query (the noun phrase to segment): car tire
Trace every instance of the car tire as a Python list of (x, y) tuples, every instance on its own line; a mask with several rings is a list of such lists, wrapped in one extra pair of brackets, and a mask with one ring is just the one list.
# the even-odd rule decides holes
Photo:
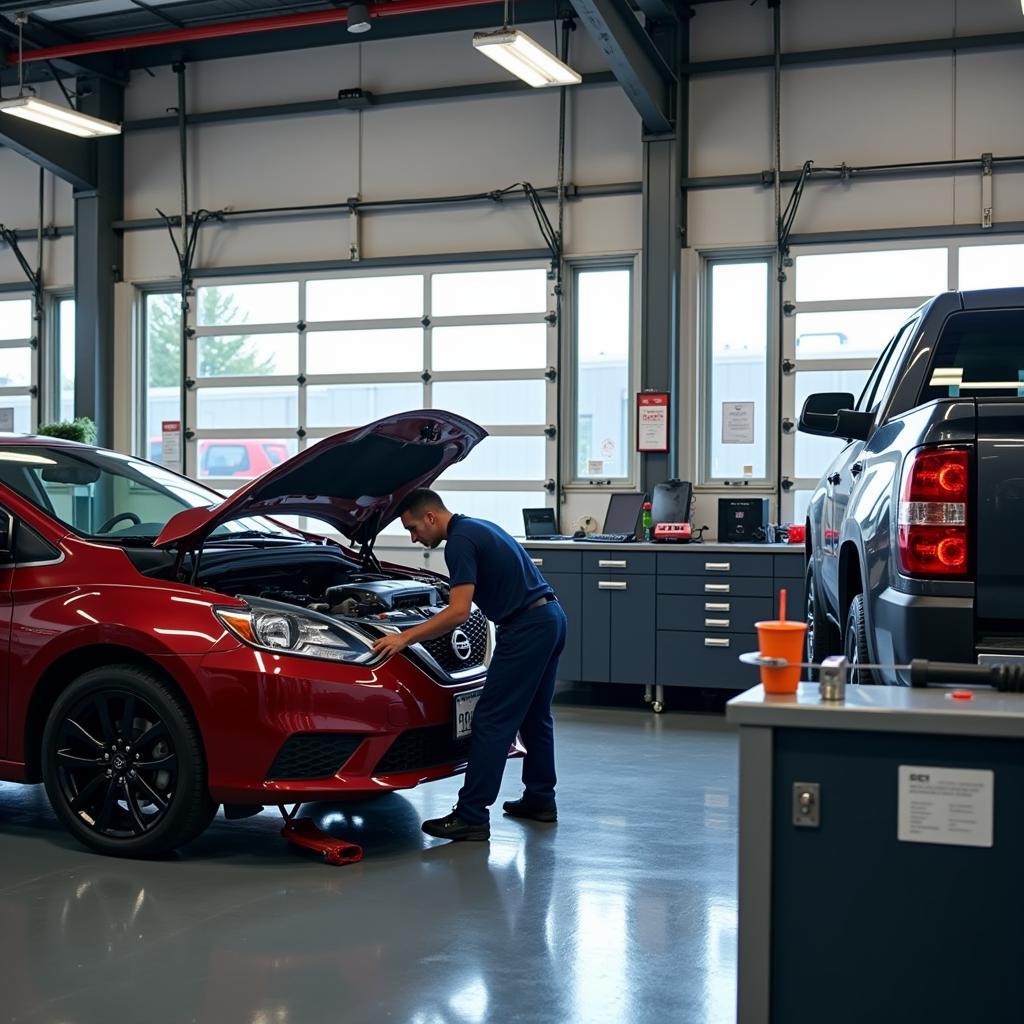
[[(820, 600), (817, 595), (817, 588), (813, 568), (813, 562), (808, 562), (805, 580), (806, 615), (807, 626), (806, 639), (806, 653), (808, 662), (816, 665), (829, 656), (836, 653), (840, 645), (836, 630), (825, 614)], [(817, 669), (809, 669), (807, 678), (812, 681), (817, 680)]]
[(847, 614), (844, 641), (844, 654), (850, 663), (849, 681), (854, 684), (875, 684), (877, 681), (872, 670), (859, 668), (860, 665), (870, 664), (871, 660), (868, 647), (864, 594), (857, 594), (853, 599)]
[(205, 759), (198, 729), (181, 697), (154, 673), (133, 665), (110, 665), (91, 670), (79, 677), (58, 697), (47, 720), (42, 741), (42, 773), (47, 794), (54, 811), (69, 831), (87, 847), (108, 855), (131, 857), (155, 856), (177, 848), (197, 837), (210, 824), (218, 808), (208, 794)]

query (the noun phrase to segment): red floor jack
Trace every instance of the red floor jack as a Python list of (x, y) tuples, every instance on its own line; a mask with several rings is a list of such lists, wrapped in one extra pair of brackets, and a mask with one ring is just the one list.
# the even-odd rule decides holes
[(359, 862), (363, 856), (363, 851), (360, 846), (332, 836), (319, 828), (312, 819), (297, 819), (296, 816), (302, 804), (296, 804), (289, 814), (284, 805), (277, 805), (285, 823), (280, 834), (292, 845), (321, 854), (325, 862), (335, 866)]

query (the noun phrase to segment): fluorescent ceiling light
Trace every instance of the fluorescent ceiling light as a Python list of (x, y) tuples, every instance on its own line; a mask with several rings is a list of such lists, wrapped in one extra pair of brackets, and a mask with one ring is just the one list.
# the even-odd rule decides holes
[(473, 43), (475, 48), (533, 87), (563, 86), (581, 84), (582, 76), (568, 66), (525, 33), (517, 29), (503, 28), (493, 32), (474, 34)]
[(14, 99), (0, 100), (0, 112), (11, 115), (82, 138), (116, 135), (121, 133), (121, 126), (30, 95), (25, 95)]

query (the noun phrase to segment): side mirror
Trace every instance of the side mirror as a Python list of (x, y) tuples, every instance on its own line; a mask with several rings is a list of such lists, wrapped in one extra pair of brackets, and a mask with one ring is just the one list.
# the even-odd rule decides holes
[(819, 393), (810, 395), (805, 401), (799, 420), (798, 429), (802, 432), (822, 436), (845, 436), (838, 431), (840, 412), (852, 412), (855, 404), (854, 396), (849, 393)]
[(13, 517), (8, 513), (0, 511), (0, 563), (10, 562), (13, 556), (14, 532), (14, 524)]

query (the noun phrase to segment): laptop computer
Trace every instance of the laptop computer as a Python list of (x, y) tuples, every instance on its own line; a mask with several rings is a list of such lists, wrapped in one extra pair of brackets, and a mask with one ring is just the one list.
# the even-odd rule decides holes
[(558, 531), (558, 525), (555, 510), (549, 507), (542, 508), (523, 509), (524, 535), (527, 540), (571, 540), (571, 537), (561, 535)]
[(644, 495), (640, 493), (617, 493), (611, 495), (603, 526), (602, 532), (576, 539), (592, 542), (605, 543), (620, 543), (634, 540), (643, 507)]

